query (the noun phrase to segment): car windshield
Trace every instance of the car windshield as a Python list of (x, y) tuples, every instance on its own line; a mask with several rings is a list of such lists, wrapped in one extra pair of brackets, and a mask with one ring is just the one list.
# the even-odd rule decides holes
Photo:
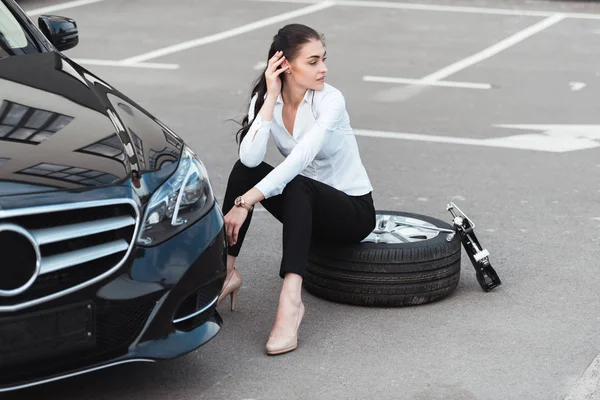
[(3, 2), (0, 2), (0, 59), (8, 56), (35, 53), (41, 52), (36, 43), (22, 26), (12, 13)]

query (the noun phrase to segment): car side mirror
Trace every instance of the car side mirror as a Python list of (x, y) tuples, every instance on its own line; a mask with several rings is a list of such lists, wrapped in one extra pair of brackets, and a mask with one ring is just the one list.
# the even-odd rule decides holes
[(60, 51), (68, 50), (76, 46), (79, 42), (78, 28), (76, 22), (72, 19), (64, 17), (51, 15), (43, 15), (38, 18), (38, 26), (46, 38)]

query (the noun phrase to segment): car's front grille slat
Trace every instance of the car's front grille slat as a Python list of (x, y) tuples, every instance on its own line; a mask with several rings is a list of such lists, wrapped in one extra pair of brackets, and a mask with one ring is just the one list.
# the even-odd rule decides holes
[[(60, 297), (98, 282), (116, 272), (126, 261), (133, 248), (138, 230), (140, 219), (138, 206), (133, 200), (123, 199), (112, 199), (103, 201), (67, 204), (58, 206), (40, 207), (37, 214), (36, 209), (12, 210), (8, 212), (0, 212), (0, 224), (7, 226), (17, 226), (29, 232), (39, 247), (40, 263), (39, 274), (32, 285), (17, 295), (9, 296), (0, 296), (0, 313), (16, 311)], [(19, 238), (17, 234), (9, 236)], [(9, 243), (4, 245), (11, 248)]]
[(56, 227), (38, 229), (31, 232), (39, 245), (43, 245), (101, 233), (110, 231), (133, 225), (137, 222), (130, 216), (122, 216), (118, 217), (108, 218), (103, 220), (79, 223)]
[(127, 250), (129, 246), (125, 240), (119, 240), (91, 247), (51, 256), (43, 258), (41, 265), (41, 269), (40, 274), (45, 274), (59, 270), (88, 262)]

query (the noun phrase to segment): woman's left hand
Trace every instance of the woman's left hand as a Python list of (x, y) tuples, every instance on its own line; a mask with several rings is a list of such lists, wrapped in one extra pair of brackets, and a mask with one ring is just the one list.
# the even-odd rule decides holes
[(238, 207), (234, 206), (224, 217), (224, 219), (228, 241), (231, 246), (235, 245), (237, 242), (239, 230), (242, 225), (246, 219), (248, 215), (249, 211), (242, 207)]

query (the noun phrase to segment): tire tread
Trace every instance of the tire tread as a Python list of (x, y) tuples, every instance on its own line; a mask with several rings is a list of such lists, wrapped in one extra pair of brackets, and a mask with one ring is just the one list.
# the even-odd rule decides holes
[[(461, 266), (461, 243), (457, 234), (448, 242), (445, 234), (441, 233), (432, 239), (405, 244), (362, 243), (354, 245), (324, 245), (313, 244), (310, 251), (304, 285), (308, 292), (318, 297), (340, 303), (376, 307), (390, 307), (411, 306), (429, 303), (448, 296), (455, 290), (459, 283)], [(386, 211), (379, 211), (420, 218), (433, 223), (440, 227), (452, 229), (449, 224), (431, 217), (410, 213)]]

